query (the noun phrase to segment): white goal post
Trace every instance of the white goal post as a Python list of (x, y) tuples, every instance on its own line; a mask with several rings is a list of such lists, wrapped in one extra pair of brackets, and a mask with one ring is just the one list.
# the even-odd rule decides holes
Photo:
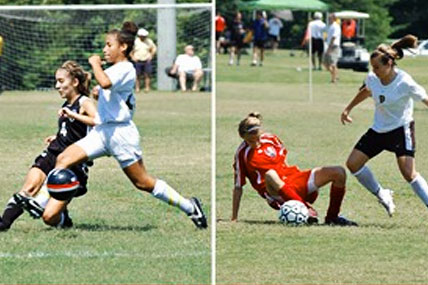
[(3, 51), (0, 57), (0, 87), (9, 90), (33, 90), (50, 89), (54, 87), (54, 71), (66, 60), (75, 60), (89, 70), (87, 59), (93, 52), (101, 55), (104, 42), (104, 38), (107, 31), (114, 28), (120, 29), (124, 21), (132, 21), (149, 31), (149, 36), (158, 45), (158, 52), (153, 61), (153, 70), (152, 81), (155, 89), (171, 90), (173, 86), (172, 79), (166, 77), (165, 67), (172, 65), (177, 54), (182, 53), (185, 45), (192, 44), (195, 48), (195, 53), (201, 58), (204, 68), (212, 69), (212, 22), (214, 5), (210, 3), (183, 3), (179, 4), (146, 4), (124, 5), (78, 5), (0, 6), (0, 35), (3, 39)]

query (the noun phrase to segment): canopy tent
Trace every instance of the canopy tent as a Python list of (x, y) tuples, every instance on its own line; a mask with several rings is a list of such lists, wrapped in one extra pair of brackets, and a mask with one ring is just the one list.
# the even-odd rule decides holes
[(311, 11), (325, 11), (328, 9), (328, 5), (323, 2), (319, 0), (255, 0), (251, 1), (241, 1), (240, 6), (241, 10), (256, 10), (254, 9), (263, 10), (284, 10), (288, 9), (288, 10)]

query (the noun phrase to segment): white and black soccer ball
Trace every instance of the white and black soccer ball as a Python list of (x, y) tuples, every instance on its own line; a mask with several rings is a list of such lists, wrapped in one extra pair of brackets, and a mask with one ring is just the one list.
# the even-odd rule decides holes
[(305, 204), (299, 201), (295, 200), (289, 200), (281, 205), (279, 212), (279, 221), (287, 225), (301, 225), (306, 224), (309, 216), (309, 212), (307, 206), (306, 208)]
[(52, 198), (63, 201), (72, 199), (80, 185), (77, 177), (74, 172), (68, 169), (53, 169), (49, 174), (47, 178), (47, 188), (49, 193)]

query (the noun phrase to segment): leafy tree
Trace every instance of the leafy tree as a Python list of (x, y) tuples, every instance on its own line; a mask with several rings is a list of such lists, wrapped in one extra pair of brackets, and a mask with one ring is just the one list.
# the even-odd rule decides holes
[(407, 34), (413, 34), (420, 38), (428, 38), (428, 18), (426, 14), (428, 10), (428, 1), (424, 0), (399, 0), (390, 7), (390, 12), (394, 19), (392, 22), (393, 33), (389, 36), (392, 38), (399, 38)]

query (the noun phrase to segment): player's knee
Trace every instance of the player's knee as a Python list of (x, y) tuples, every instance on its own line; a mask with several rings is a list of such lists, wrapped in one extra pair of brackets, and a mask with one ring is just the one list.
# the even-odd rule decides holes
[(133, 182), (135, 187), (139, 189), (140, 190), (147, 192), (152, 192), (153, 188), (154, 190), (154, 185), (155, 183), (151, 177), (147, 175), (147, 176), (140, 177), (140, 178)]
[(410, 169), (406, 169), (401, 171), (402, 173), (403, 178), (408, 182), (409, 182), (413, 181), (416, 177), (417, 176), (417, 172)]
[(67, 168), (69, 164), (70, 158), (68, 155), (63, 152), (58, 155), (56, 161), (56, 168)]
[(346, 162), (346, 166), (348, 170), (352, 173), (356, 173), (361, 167), (355, 163), (356, 162), (351, 159), (348, 159)]
[(346, 181), (346, 173), (345, 169), (341, 166), (336, 166), (335, 169), (334, 175), (335, 181), (342, 183), (345, 183)]
[(48, 211), (45, 210), (43, 213), (42, 218), (45, 224), (52, 226), (56, 226), (59, 223), (60, 219), (60, 214), (55, 213)]

